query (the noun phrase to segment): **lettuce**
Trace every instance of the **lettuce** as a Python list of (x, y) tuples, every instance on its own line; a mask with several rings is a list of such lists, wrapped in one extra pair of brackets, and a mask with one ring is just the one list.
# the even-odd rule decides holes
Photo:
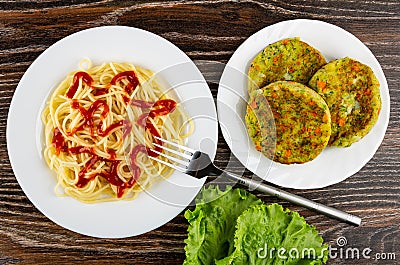
[(187, 210), (184, 215), (189, 222), (188, 237), (185, 241), (186, 245), (185, 247), (186, 257), (184, 264), (190, 265), (201, 264), (214, 264), (216, 260), (221, 259), (231, 254), (234, 248), (234, 238), (236, 222), (237, 218), (248, 208), (255, 205), (261, 205), (262, 201), (255, 196), (242, 189), (233, 189), (229, 185), (225, 191), (221, 191), (218, 187), (211, 186), (202, 189), (200, 196), (196, 201), (197, 206), (194, 211)]
[(231, 264), (239, 265), (256, 264), (292, 265), (296, 264), (307, 265), (320, 265), (326, 262), (328, 257), (327, 244), (323, 245), (323, 240), (314, 227), (307, 224), (304, 219), (296, 212), (285, 210), (278, 204), (264, 205), (257, 197), (242, 189), (233, 189), (228, 187), (226, 191), (220, 191), (218, 187), (211, 186), (207, 188), (203, 188), (194, 211), (185, 211), (185, 217), (189, 222), (188, 237), (185, 241), (186, 258), (184, 264), (206, 264), (226, 265)]
[(267, 205), (264, 204), (250, 208), (237, 218), (237, 222), (234, 241), (235, 249), (230, 256), (216, 262), (217, 265), (236, 264), (256, 264), (293, 265), (298, 264), (319, 265), (327, 262), (328, 256), (328, 246), (323, 244), (323, 240), (314, 227), (307, 224), (304, 219), (296, 212), (291, 212), (287, 209), (283, 210), (282, 206), (277, 204)]

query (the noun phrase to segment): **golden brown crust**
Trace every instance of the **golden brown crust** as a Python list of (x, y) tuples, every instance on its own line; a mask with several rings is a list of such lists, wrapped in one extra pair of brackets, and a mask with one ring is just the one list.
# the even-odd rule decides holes
[(359, 140), (363, 137), (370, 131), (377, 121), (381, 107), (380, 88), (379, 82), (370, 67), (350, 58), (346, 57), (341, 59), (335, 60), (322, 67), (312, 78), (309, 83), (310, 87), (319, 93), (326, 101), (330, 110), (332, 118), (332, 134), (328, 145), (346, 147)]
[(320, 67), (327, 63), (320, 52), (308, 44), (302, 41), (298, 38), (289, 38), (270, 44), (254, 58), (248, 72), (249, 79), (248, 88), (249, 93), (254, 90), (265, 86), (276, 81), (295, 81), (303, 84), (307, 84), (309, 80)]
[[(316, 92), (302, 84), (296, 82), (284, 81), (277, 81), (261, 89), (253, 91), (250, 95), (249, 103), (245, 119), (249, 133), (257, 149), (269, 158), (274, 154), (274, 161), (287, 164), (296, 163), (304, 163), (312, 160), (320, 154), (327, 144), (331, 133), (330, 115), (328, 107), (325, 102)], [(275, 151), (272, 142), (276, 142)], [(276, 135), (273, 134), (273, 129), (276, 129)], [(271, 126), (274, 121), (275, 127)]]

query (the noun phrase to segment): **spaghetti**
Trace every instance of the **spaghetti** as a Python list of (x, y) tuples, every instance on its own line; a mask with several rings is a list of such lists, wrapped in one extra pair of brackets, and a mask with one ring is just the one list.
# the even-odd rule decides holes
[[(89, 203), (122, 199), (134, 199), (140, 191), (149, 187), (155, 182), (171, 174), (173, 170), (159, 163), (152, 162), (147, 156), (158, 156), (150, 148), (162, 152), (159, 147), (153, 146), (153, 142), (163, 145), (154, 136), (165, 138), (183, 144), (186, 115), (181, 111), (176, 102), (165, 94), (153, 77), (153, 73), (149, 70), (138, 67), (128, 63), (108, 63), (93, 67), (88, 59), (80, 63), (81, 70), (69, 74), (54, 91), (42, 114), (42, 120), (45, 126), (45, 142), (44, 157), (49, 167), (57, 173), (57, 184), (54, 190), (58, 196), (71, 196), (83, 202)], [(88, 65), (87, 69), (83, 68), (84, 63)]]

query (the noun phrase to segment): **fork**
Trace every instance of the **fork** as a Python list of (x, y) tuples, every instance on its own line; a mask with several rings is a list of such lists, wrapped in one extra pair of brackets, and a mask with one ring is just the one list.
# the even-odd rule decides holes
[[(213, 176), (223, 176), (240, 184), (247, 187), (292, 203), (341, 221), (357, 226), (361, 225), (361, 218), (334, 208), (313, 201), (263, 183), (246, 178), (240, 176), (220, 169), (214, 165), (210, 158), (207, 154), (155, 136), (160, 142), (152, 144), (159, 150), (150, 149), (151, 151), (176, 163), (176, 165), (149, 155), (150, 158), (169, 167), (199, 179), (204, 177)], [(157, 150), (166, 151), (178, 156), (181, 158), (173, 157)], [(168, 145), (178, 148), (176, 149), (172, 149), (164, 146), (163, 144), (170, 144)]]

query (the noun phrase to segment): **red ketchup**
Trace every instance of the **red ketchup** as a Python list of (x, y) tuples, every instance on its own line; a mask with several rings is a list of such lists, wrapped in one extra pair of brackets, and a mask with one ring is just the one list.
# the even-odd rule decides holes
[[(126, 183), (118, 177), (117, 170), (120, 160), (116, 160), (116, 150), (108, 150), (109, 158), (104, 158), (97, 155), (92, 147), (77, 146), (69, 148), (59, 128), (55, 128), (52, 143), (56, 150), (56, 156), (63, 152), (75, 155), (86, 153), (92, 155), (78, 175), (79, 177), (78, 181), (75, 185), (79, 188), (84, 187), (97, 176), (101, 176), (111, 184), (117, 187), (117, 197), (119, 198), (123, 196), (125, 189), (131, 188), (135, 184), (141, 173), (140, 169), (136, 163), (136, 157), (140, 152), (147, 153), (151, 156), (155, 157), (158, 155), (142, 144), (135, 146), (130, 153), (130, 162), (132, 173), (132, 177)], [(92, 87), (95, 95), (101, 95), (106, 94), (106, 89), (123, 79), (128, 81), (125, 90), (124, 100), (126, 104), (131, 102), (131, 105), (144, 109), (150, 109), (150, 111), (139, 116), (136, 123), (148, 130), (154, 136), (160, 137), (159, 132), (147, 118), (152, 118), (169, 114), (175, 109), (176, 105), (175, 101), (168, 99), (161, 100), (154, 102), (149, 102), (141, 100), (130, 100), (130, 95), (139, 83), (134, 71), (126, 71), (120, 73), (113, 77), (110, 83), (104, 88), (97, 88), (92, 85), (93, 79), (87, 72), (77, 72), (74, 76), (73, 81), (66, 94), (67, 97), (72, 99), (77, 91), (80, 81)], [(89, 128), (92, 137), (98, 136), (105, 137), (118, 128), (124, 127), (123, 138), (131, 132), (132, 126), (128, 121), (122, 120), (111, 125), (103, 130), (103, 121), (107, 116), (110, 111), (106, 101), (100, 99), (95, 101), (87, 109), (80, 105), (78, 101), (73, 99), (71, 103), (71, 108), (79, 110), (84, 122), (65, 134), (71, 136), (87, 127)], [(87, 173), (98, 161), (102, 161), (110, 165), (110, 169), (108, 172), (104, 171), (94, 173), (88, 176)], [(93, 115), (100, 110), (100, 121), (96, 122)], [(156, 143), (163, 145), (159, 140), (154, 139)], [(155, 147), (156, 150), (161, 152), (161, 148)]]
[(66, 152), (67, 150), (67, 146), (65, 142), (65, 140), (62, 134), (58, 128), (56, 128), (55, 127), (52, 141), (52, 145), (55, 147), (56, 151), (56, 155), (59, 155), (60, 151)]
[(69, 98), (73, 98), (78, 88), (79, 84), (79, 80), (82, 79), (82, 82), (88, 84), (86, 85), (92, 86), (93, 79), (88, 73), (84, 72), (78, 72), (74, 75), (73, 80), (73, 81), (71, 85), (66, 94), (67, 97)]

